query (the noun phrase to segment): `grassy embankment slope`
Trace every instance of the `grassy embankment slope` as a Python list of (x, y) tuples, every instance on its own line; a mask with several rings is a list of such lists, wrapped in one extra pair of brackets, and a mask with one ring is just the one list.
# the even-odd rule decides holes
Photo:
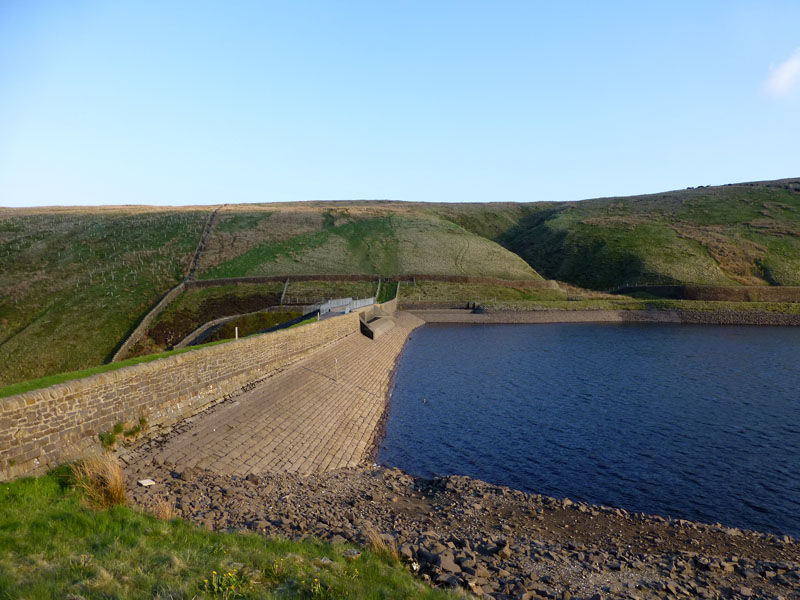
[(182, 280), (210, 210), (206, 208), (158, 209), (139, 207), (107, 207), (99, 208), (0, 209), (0, 366), (0, 385), (66, 371), (87, 368), (105, 362), (138, 321), (166, 291)]
[(199, 279), (262, 275), (320, 274), (370, 274), (388, 276), (416, 273), (451, 275), (472, 275), (514, 279), (540, 279), (539, 275), (520, 258), (497, 244), (439, 215), (427, 205), (395, 202), (322, 202), (318, 203), (229, 206), (218, 214), (218, 223), (209, 239), (199, 266)]
[(163, 521), (121, 506), (97, 512), (82, 507), (80, 491), (70, 485), (64, 468), (57, 474), (0, 485), (0, 598), (144, 598), (365, 598), (406, 597), (438, 599), (465, 597), (462, 593), (434, 590), (414, 578), (397, 559), (363, 550), (354, 560), (345, 556), (347, 548), (314, 541), (295, 542), (282, 539), (270, 539), (257, 534), (212, 533), (178, 520)]

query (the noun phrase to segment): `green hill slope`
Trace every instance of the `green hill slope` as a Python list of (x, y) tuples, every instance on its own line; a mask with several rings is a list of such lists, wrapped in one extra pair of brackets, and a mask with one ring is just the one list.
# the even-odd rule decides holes
[[(726, 285), (800, 285), (800, 179), (690, 189), (644, 196), (588, 200), (580, 202), (526, 204), (510, 209), (500, 205), (475, 205), (470, 209), (442, 209), (442, 213), (474, 231), (491, 237), (523, 258), (545, 277), (596, 289), (611, 289), (625, 285), (659, 283), (680, 283)], [(512, 221), (512, 225), (504, 229), (501, 225)]]
[[(631, 284), (676, 283), (731, 285), (800, 285), (800, 179), (690, 189), (637, 197), (599, 199), (568, 203), (433, 204), (398, 202), (315, 202), (226, 206), (220, 210), (199, 261), (197, 275), (201, 279), (258, 275), (328, 274), (370, 274), (386, 276), (405, 274), (469, 275), (516, 279), (557, 279), (584, 287), (605, 290)], [(0, 209), (0, 385), (102, 364), (162, 295), (183, 278), (212, 208), (101, 207), (85, 208)]]
[(119, 208), (0, 210), (0, 385), (101, 364), (106, 360), (135, 324), (165, 292), (182, 279), (209, 213), (210, 209), (168, 210), (123, 207)]
[(413, 273), (487, 276), (508, 279), (540, 279), (539, 275), (519, 257), (492, 241), (439, 216), (424, 205), (392, 202), (359, 203), (355, 202), (226, 207), (218, 216), (218, 223), (208, 242), (199, 271), (199, 278), (215, 278), (259, 275), (306, 274), (372, 274), (388, 276)]

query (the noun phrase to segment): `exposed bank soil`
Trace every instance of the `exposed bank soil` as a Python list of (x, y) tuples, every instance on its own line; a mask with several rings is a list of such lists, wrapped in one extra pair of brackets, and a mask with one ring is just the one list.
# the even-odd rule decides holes
[(203, 300), (196, 309), (182, 308), (162, 315), (160, 319), (152, 326), (143, 340), (134, 346), (128, 356), (132, 357), (160, 351), (170, 348), (182, 340), (202, 324), (226, 316), (255, 312), (271, 306), (280, 305), (280, 293), (254, 293), (242, 296), (234, 294), (222, 296), (212, 296)]
[[(381, 467), (338, 470), (306, 477), (287, 474), (250, 475), (246, 480), (189, 468), (179, 472), (155, 461), (127, 466), (128, 484), (134, 503), (152, 511), (160, 498), (172, 501), (179, 516), (215, 530), (254, 530), (265, 534), (299, 538), (311, 536), (337, 543), (349, 542), (366, 547), (370, 530), (378, 532), (389, 546), (395, 546), (410, 569), (439, 587), (462, 587), (486, 599), (583, 598), (741, 598), (800, 599), (800, 544), (791, 538), (685, 521), (677, 521), (525, 493), (459, 476), (426, 480)], [(135, 483), (146, 476), (157, 483), (144, 489)]]

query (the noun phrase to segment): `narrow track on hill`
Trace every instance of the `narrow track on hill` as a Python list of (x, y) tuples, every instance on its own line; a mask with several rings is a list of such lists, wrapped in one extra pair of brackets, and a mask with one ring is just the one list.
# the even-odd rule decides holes
[(193, 257), (188, 271), (184, 279), (186, 281), (196, 279), (195, 274), (197, 270), (202, 253), (205, 249), (206, 243), (213, 229), (214, 222), (219, 211), (223, 208), (227, 206), (227, 204), (223, 204), (210, 213), (196, 250)]

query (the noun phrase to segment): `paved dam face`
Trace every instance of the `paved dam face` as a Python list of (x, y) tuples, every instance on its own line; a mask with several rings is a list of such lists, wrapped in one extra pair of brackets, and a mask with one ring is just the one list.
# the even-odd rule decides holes
[(370, 459), (386, 407), (386, 399), (392, 370), (410, 332), (424, 322), (409, 313), (395, 313), (395, 326), (375, 341), (355, 333), (258, 384), (252, 389), (185, 420), (164, 436), (139, 448), (125, 459), (146, 469), (145, 465), (151, 461), (173, 467), (177, 471), (187, 467), (207, 469), (223, 475), (240, 475), (269, 472), (291, 472), (304, 475), (363, 464)]

